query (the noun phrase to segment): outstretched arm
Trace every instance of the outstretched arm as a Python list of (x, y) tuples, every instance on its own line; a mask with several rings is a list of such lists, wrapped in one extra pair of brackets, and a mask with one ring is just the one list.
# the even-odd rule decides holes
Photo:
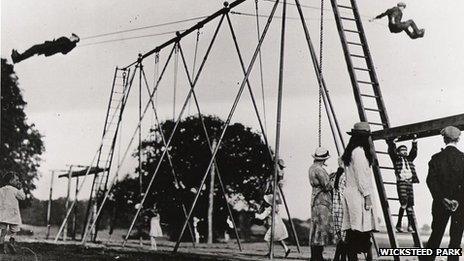
[(388, 15), (391, 11), (391, 9), (389, 9), (384, 12), (369, 20), (371, 22), (377, 19), (380, 19)]
[(394, 165), (397, 159), (396, 146), (396, 145), (393, 139), (387, 139), (386, 142), (388, 146), (388, 153), (393, 163)]
[(408, 160), (410, 161), (414, 161), (417, 156), (417, 139), (416, 141), (417, 135), (415, 134), (413, 138), (412, 145), (411, 149), (408, 156)]

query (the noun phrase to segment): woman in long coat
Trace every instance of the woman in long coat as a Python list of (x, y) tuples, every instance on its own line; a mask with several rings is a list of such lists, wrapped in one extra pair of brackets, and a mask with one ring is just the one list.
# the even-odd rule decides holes
[(371, 245), (370, 237), (372, 232), (376, 230), (376, 220), (373, 209), (372, 198), (374, 191), (372, 181), (373, 172), (371, 167), (373, 160), (369, 141), (370, 131), (369, 123), (361, 122), (355, 124), (351, 132), (347, 132), (352, 136), (342, 157), (345, 166), (346, 182), (346, 187), (344, 193), (342, 230), (346, 231), (346, 240), (349, 251), (349, 260), (357, 260), (357, 253), (367, 253), (367, 260), (372, 260)]
[[(323, 246), (335, 244), (332, 211), (332, 195), (333, 185), (330, 180), (330, 176), (324, 167), (326, 160), (330, 157), (329, 152), (326, 148), (319, 147), (313, 156), (314, 160), (313, 164), (309, 169), (309, 180), (312, 187), (311, 206), (311, 220), (310, 235), (309, 239), (311, 248), (311, 261), (316, 261), (323, 260)], [(340, 168), (338, 172), (342, 173), (344, 169)]]

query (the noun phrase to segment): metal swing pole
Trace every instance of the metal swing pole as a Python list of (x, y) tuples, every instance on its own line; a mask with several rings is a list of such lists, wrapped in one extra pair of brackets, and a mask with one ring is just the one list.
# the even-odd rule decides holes
[[(338, 122), (335, 116), (336, 115), (327, 89), (325, 81), (321, 72), (320, 67), (317, 60), (317, 56), (312, 43), (308, 27), (307, 28), (306, 22), (299, 0), (295, 0), (295, 5), (299, 14), (300, 19), (302, 24), (305, 36), (307, 43), (311, 56), (314, 68), (319, 85), (322, 86), (323, 92), (323, 98), (326, 109), (329, 108), (331, 113), (334, 117), (335, 128), (341, 140), (339, 141), (342, 143), (342, 147), (345, 147), (341, 130)], [(332, 132), (335, 138), (335, 131), (333, 127), (331, 127)], [(330, 119), (329, 122), (330, 124)]]
[[(243, 79), (241, 85), (237, 94), (234, 102), (227, 119), (224, 125), (223, 130), (218, 141), (218, 145), (215, 148), (212, 154), (212, 157), (203, 177), (200, 187), (196, 195), (188, 216), (190, 218), (193, 212), (195, 206), (200, 194), (202, 188), (206, 180), (207, 175), (210, 170), (223, 138), (233, 115), (237, 106), (246, 83), (246, 81), (251, 73), (251, 71), (258, 55), (259, 50), (264, 40), (277, 7), (277, 2), (273, 8), (269, 17), (267, 23), (260, 40), (255, 50), (247, 70), (246, 74)], [(179, 247), (182, 236), (185, 231), (186, 227), (186, 223), (184, 223), (181, 232), (174, 248), (173, 252), (177, 252)]]
[[(214, 33), (213, 37), (205, 55), (201, 65), (196, 76), (194, 83), (196, 83), (198, 79), (204, 65), (209, 55), (218, 33), (223, 20), (223, 16), (222, 16)], [(192, 90), (190, 90), (186, 98), (173, 130), (168, 140), (167, 145), (169, 146), (171, 141), (180, 122), (181, 118), (190, 99), (192, 94)], [(154, 174), (151, 179), (148, 185), (146, 192), (142, 198), (141, 207), (142, 207), (147, 195), (149, 190), (158, 171), (162, 161), (165, 155), (167, 150), (165, 150), (161, 156), (161, 157)], [(129, 235), (140, 212), (141, 208), (139, 208), (133, 220), (127, 235), (126, 236), (123, 243), (123, 248), (127, 241)], [(191, 215), (190, 213), (186, 222), (188, 222)], [(185, 230), (186, 225), (185, 224), (182, 234)], [(177, 41), (173, 49), (173, 51), (175, 47), (176, 49)], [(179, 35), (178, 33), (178, 37), (180, 37)]]
[[(285, 42), (286, 11), (286, 0), (283, 0), (282, 11), (281, 39), (280, 46), (280, 55), (279, 74), (278, 93), (277, 108), (276, 131), (275, 149), (274, 170), (273, 191), (272, 214), (271, 232), (270, 251), (270, 259), (272, 260), (274, 256), (274, 247), (276, 211), (276, 204), (278, 171), (278, 164), (280, 149), (280, 138), (281, 128), (282, 108), (283, 84)], [(278, 0), (275, 2), (278, 3)]]
[[(251, 85), (247, 78), (247, 85), (255, 112), (258, 120), (264, 141), (268, 150), (271, 162), (273, 162), (273, 158), (268, 141), (266, 131), (260, 116), (255, 97), (252, 90)], [(291, 215), (289, 211), (287, 202), (283, 192), (281, 188), (279, 187), (280, 192), (282, 196), (282, 199), (286, 209), (287, 214), (292, 230), (294, 238), (296, 242), (298, 252), (301, 253), (300, 245), (299, 241), (293, 221)], [(229, 15), (227, 15), (227, 18), (230, 29), (234, 43), (242, 69), (244, 74), (246, 73), (246, 69), (243, 60), (242, 56), (235, 33)]]
[[(153, 101), (154, 100), (150, 100), (154, 114), (156, 123), (164, 146), (167, 148), (166, 139), (165, 141), (165, 136), (161, 127), (159, 119), (155, 105)], [(178, 191), (179, 181), (172, 162), (172, 158), (168, 151), (167, 154), (168, 162), (171, 168), (171, 172), (175, 183), (177, 187), (176, 186), (176, 191)], [(195, 248), (195, 237), (192, 229), (190, 223), (189, 224), (189, 229), (192, 239), (192, 243)], [(146, 87), (149, 94), (151, 93), (150, 90), (148, 86), (148, 82), (144, 71), (142, 71)], [(187, 217), (187, 213), (186, 208), (184, 203), (181, 199), (182, 210), (183, 212), (185, 217)]]
[[(111, 182), (111, 187), (107, 190), (96, 216), (98, 220), (98, 218), (108, 197), (110, 192), (114, 185), (119, 172), (124, 161), (127, 156), (128, 153), (138, 131), (140, 127), (140, 122), (139, 122), (131, 138), (122, 158), (121, 162), (119, 162), (118, 167), (114, 176)], [(152, 100), (160, 82), (165, 72), (171, 58), (174, 49), (172, 49), (160, 75), (156, 86), (148, 99)], [(148, 109), (150, 104), (148, 103), (147, 103), (142, 114), (143, 119)], [(95, 225), (96, 221), (96, 219), (95, 219), (91, 226), (90, 230), (92, 230)], [(82, 244), (85, 244), (86, 234), (85, 234), (82, 239)], [(132, 85), (132, 80), (129, 87), (130, 89)], [(134, 76), (135, 74), (135, 69), (134, 71)]]
[[(209, 136), (199, 104), (195, 91), (193, 90), (194, 86), (189, 73), (185, 57), (182, 49), (179, 43), (179, 49), (184, 67), (192, 92), (194, 100), (202, 126), (203, 131), (204, 131), (207, 143), (209, 148), (212, 154), (214, 149), (211, 142), (210, 136)], [(228, 198), (224, 184), (219, 169), (216, 159), (215, 158), (214, 164), (215, 168), (223, 195), (226, 202), (226, 206), (230, 217), (234, 227), (234, 231), (236, 236), (237, 243), (240, 251), (242, 251), (242, 248), (234, 217), (232, 211), (228, 202)]]

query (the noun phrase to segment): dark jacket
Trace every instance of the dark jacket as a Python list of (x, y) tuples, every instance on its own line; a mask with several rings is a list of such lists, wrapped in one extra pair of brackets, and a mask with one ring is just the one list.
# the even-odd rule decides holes
[(427, 178), (427, 184), (434, 200), (444, 200), (442, 198), (455, 199), (464, 203), (464, 153), (460, 151), (454, 146), (448, 146), (440, 152), (432, 156), (431, 160), (429, 162), (429, 170)]
[(377, 19), (379, 19), (385, 16), (388, 16), (389, 22), (389, 29), (393, 32), (395, 32), (400, 31), (398, 27), (401, 23), (402, 18), (403, 14), (399, 7), (394, 7), (387, 10), (383, 13), (375, 17)]
[(65, 37), (60, 37), (60, 38), (49, 41), (44, 42), (42, 51), (40, 52), (46, 56), (50, 56), (54, 54), (59, 53), (66, 54), (76, 47), (77, 43), (70, 40), (69, 38)]
[(408, 156), (405, 157), (398, 155), (396, 149), (397, 149), (396, 145), (392, 140), (388, 140), (387, 142), (388, 146), (388, 152), (393, 164), (397, 181), (400, 181), (400, 173), (403, 166), (403, 164), (402, 157), (407, 162), (410, 168), (412, 175), (412, 182), (415, 183), (419, 183), (419, 179), (418, 179), (414, 163), (413, 162), (417, 156), (417, 142), (413, 142), (412, 145), (411, 149), (408, 155)]

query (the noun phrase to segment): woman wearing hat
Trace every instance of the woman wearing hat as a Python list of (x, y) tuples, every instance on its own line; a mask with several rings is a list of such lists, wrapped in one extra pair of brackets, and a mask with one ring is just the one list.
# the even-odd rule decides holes
[[(313, 165), (309, 169), (309, 180), (312, 187), (311, 206), (311, 221), (309, 242), (311, 247), (311, 261), (316, 261), (323, 260), (323, 250), (324, 246), (334, 244), (334, 236), (332, 212), (332, 193), (333, 187), (328, 173), (324, 168), (326, 159), (330, 158), (329, 152), (326, 148), (319, 147), (313, 155), (314, 161)], [(340, 167), (336, 174), (338, 177), (343, 171), (342, 164), (339, 162)]]
[[(281, 199), (277, 193), (275, 211), (275, 215), (274, 222), (275, 220), (274, 231), (274, 241), (279, 242), (284, 249), (285, 253), (285, 257), (287, 257), (291, 250), (286, 244), (284, 240), (288, 237), (288, 232), (286, 227), (279, 213), (279, 207), (282, 203)], [(266, 219), (267, 223), (268, 229), (265, 235), (264, 239), (267, 243), (271, 241), (271, 236), (272, 214), (273, 194), (271, 192), (263, 196), (265, 206), (264, 210), (261, 214), (256, 213), (255, 218), (262, 220)], [(267, 256), (271, 256), (269, 252)]]
[(343, 162), (345, 166), (346, 184), (344, 193), (342, 230), (346, 231), (346, 238), (349, 260), (357, 260), (357, 253), (367, 253), (367, 260), (372, 260), (371, 243), (370, 238), (372, 232), (376, 230), (376, 221), (373, 210), (372, 199), (373, 190), (372, 177), (372, 168), (373, 158), (371, 152), (371, 146), (369, 141), (370, 129), (368, 122), (361, 122), (355, 124), (351, 132), (347, 133), (352, 136), (342, 157)]

